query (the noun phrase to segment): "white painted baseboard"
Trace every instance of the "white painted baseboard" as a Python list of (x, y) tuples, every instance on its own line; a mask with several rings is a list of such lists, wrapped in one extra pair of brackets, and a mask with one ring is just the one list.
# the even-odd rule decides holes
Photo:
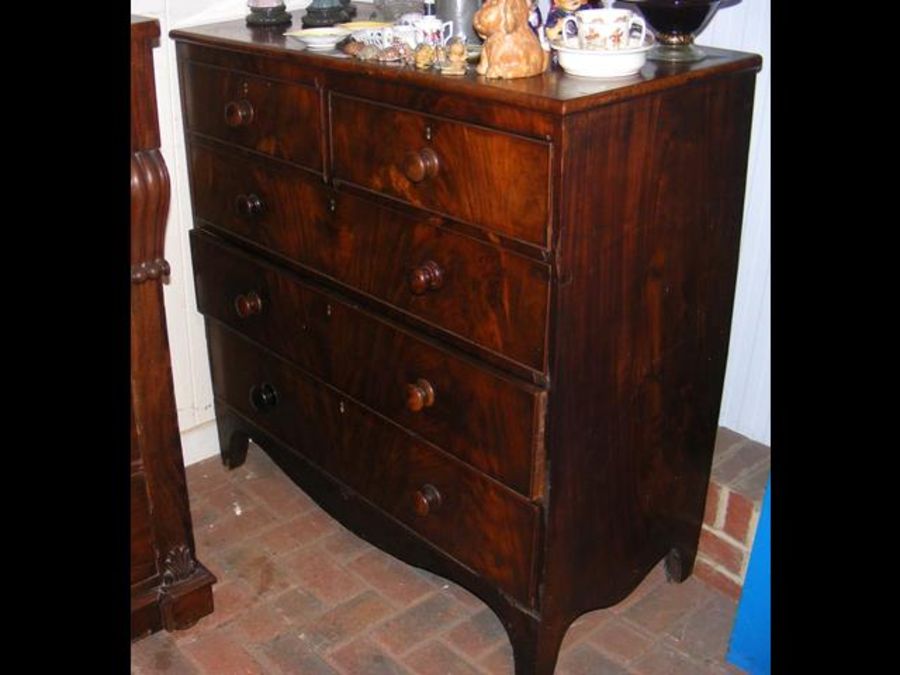
[(181, 440), (184, 463), (187, 466), (219, 454), (219, 443), (215, 421), (213, 420), (192, 428), (181, 433)]

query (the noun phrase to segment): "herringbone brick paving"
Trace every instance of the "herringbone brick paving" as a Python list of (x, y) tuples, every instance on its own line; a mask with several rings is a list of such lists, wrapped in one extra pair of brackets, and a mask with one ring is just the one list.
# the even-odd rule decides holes
[[(292, 483), (260, 449), (252, 445), (245, 466), (229, 473), (215, 457), (188, 467), (187, 475), (198, 557), (219, 579), (214, 588), (215, 611), (187, 631), (160, 632), (131, 644), (132, 674), (213, 675), (287, 674), (310, 675), (512, 675), (512, 648), (498, 619), (480, 600), (452, 582), (405, 564), (356, 537), (333, 520)], [(556, 672), (562, 675), (651, 674), (700, 675), (744, 672), (723, 661), (736, 608), (735, 601), (694, 577), (679, 585), (665, 583), (660, 564), (628, 599), (613, 608), (591, 612), (575, 622), (565, 637)]]

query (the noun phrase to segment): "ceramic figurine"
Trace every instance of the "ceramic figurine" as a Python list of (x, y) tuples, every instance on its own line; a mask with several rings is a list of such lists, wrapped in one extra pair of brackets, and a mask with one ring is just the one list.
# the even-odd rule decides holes
[(417, 46), (414, 53), (414, 59), (415, 67), (420, 70), (427, 70), (433, 65), (435, 58), (435, 49), (431, 44), (423, 43)]
[(550, 49), (547, 39), (544, 32), (544, 23), (543, 14), (539, 4), (539, 0), (533, 0), (529, 14), (528, 23), (533, 33), (537, 36), (542, 47), (546, 51)]
[(367, 44), (355, 54), (356, 58), (366, 61), (370, 61), (377, 60), (380, 49), (374, 45), (369, 45)]
[(544, 32), (547, 39), (552, 41), (564, 37), (574, 37), (576, 34), (574, 28), (570, 26), (565, 36), (561, 36), (564, 29), (564, 19), (575, 14), (575, 12), (602, 6), (600, 3), (593, 0), (553, 0), (551, 7), (544, 25)]
[(543, 22), (543, 16), (539, 5), (538, 0), (533, 0), (529, 12), (528, 23), (533, 32), (537, 35), (539, 35)]
[(465, 40), (459, 37), (455, 37), (449, 40), (446, 47), (446, 59), (442, 65), (441, 69), (441, 73), (447, 75), (462, 75), (466, 73), (467, 48)]
[(509, 79), (533, 76), (544, 72), (549, 65), (550, 55), (542, 49), (540, 42), (530, 28), (528, 21), (532, 3), (528, 0), (486, 0), (484, 4), (474, 15), (473, 25), (477, 33), (485, 40), (476, 72), (488, 78)]

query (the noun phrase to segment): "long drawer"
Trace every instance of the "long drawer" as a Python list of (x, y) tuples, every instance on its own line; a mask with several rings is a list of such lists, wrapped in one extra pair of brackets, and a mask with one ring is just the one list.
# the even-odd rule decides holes
[(524, 604), (533, 604), (533, 581), (536, 539), (539, 525), (539, 508), (458, 460), (422, 442), (335, 391), (316, 383), (288, 363), (263, 351), (231, 331), (208, 320), (207, 326), (214, 391), (216, 396), (270, 434), (288, 444), (358, 493), (459, 561), (493, 581)]
[(305, 284), (291, 274), (243, 252), (206, 233), (193, 230), (191, 238), (199, 311), (227, 324), (411, 430), (527, 496), (538, 496), (542, 489), (541, 454), (546, 391), (496, 373)]
[(188, 62), (182, 73), (186, 80), (183, 84), (185, 119), (186, 127), (190, 130), (304, 166), (319, 172), (323, 171), (322, 129), (320, 95), (314, 86), (259, 77), (195, 62)]
[(538, 371), (545, 370), (549, 266), (431, 224), (437, 217), (410, 218), (347, 193), (334, 192), (303, 172), (276, 162), (258, 160), (194, 142), (189, 154), (195, 216), (280, 255), (385, 301), (401, 309)]
[(344, 180), (418, 206), (540, 246), (549, 247), (551, 188), (551, 143), (426, 115), (331, 93), (330, 98), (333, 172), (336, 180)]

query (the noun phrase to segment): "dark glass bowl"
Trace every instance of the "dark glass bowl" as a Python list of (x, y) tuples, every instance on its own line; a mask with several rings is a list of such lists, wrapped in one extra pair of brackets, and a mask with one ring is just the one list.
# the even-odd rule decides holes
[(656, 36), (657, 46), (648, 54), (648, 58), (669, 61), (696, 61), (706, 57), (705, 53), (693, 44), (694, 36), (703, 29), (716, 10), (722, 0), (628, 0), (628, 4), (632, 4), (636, 6)]

